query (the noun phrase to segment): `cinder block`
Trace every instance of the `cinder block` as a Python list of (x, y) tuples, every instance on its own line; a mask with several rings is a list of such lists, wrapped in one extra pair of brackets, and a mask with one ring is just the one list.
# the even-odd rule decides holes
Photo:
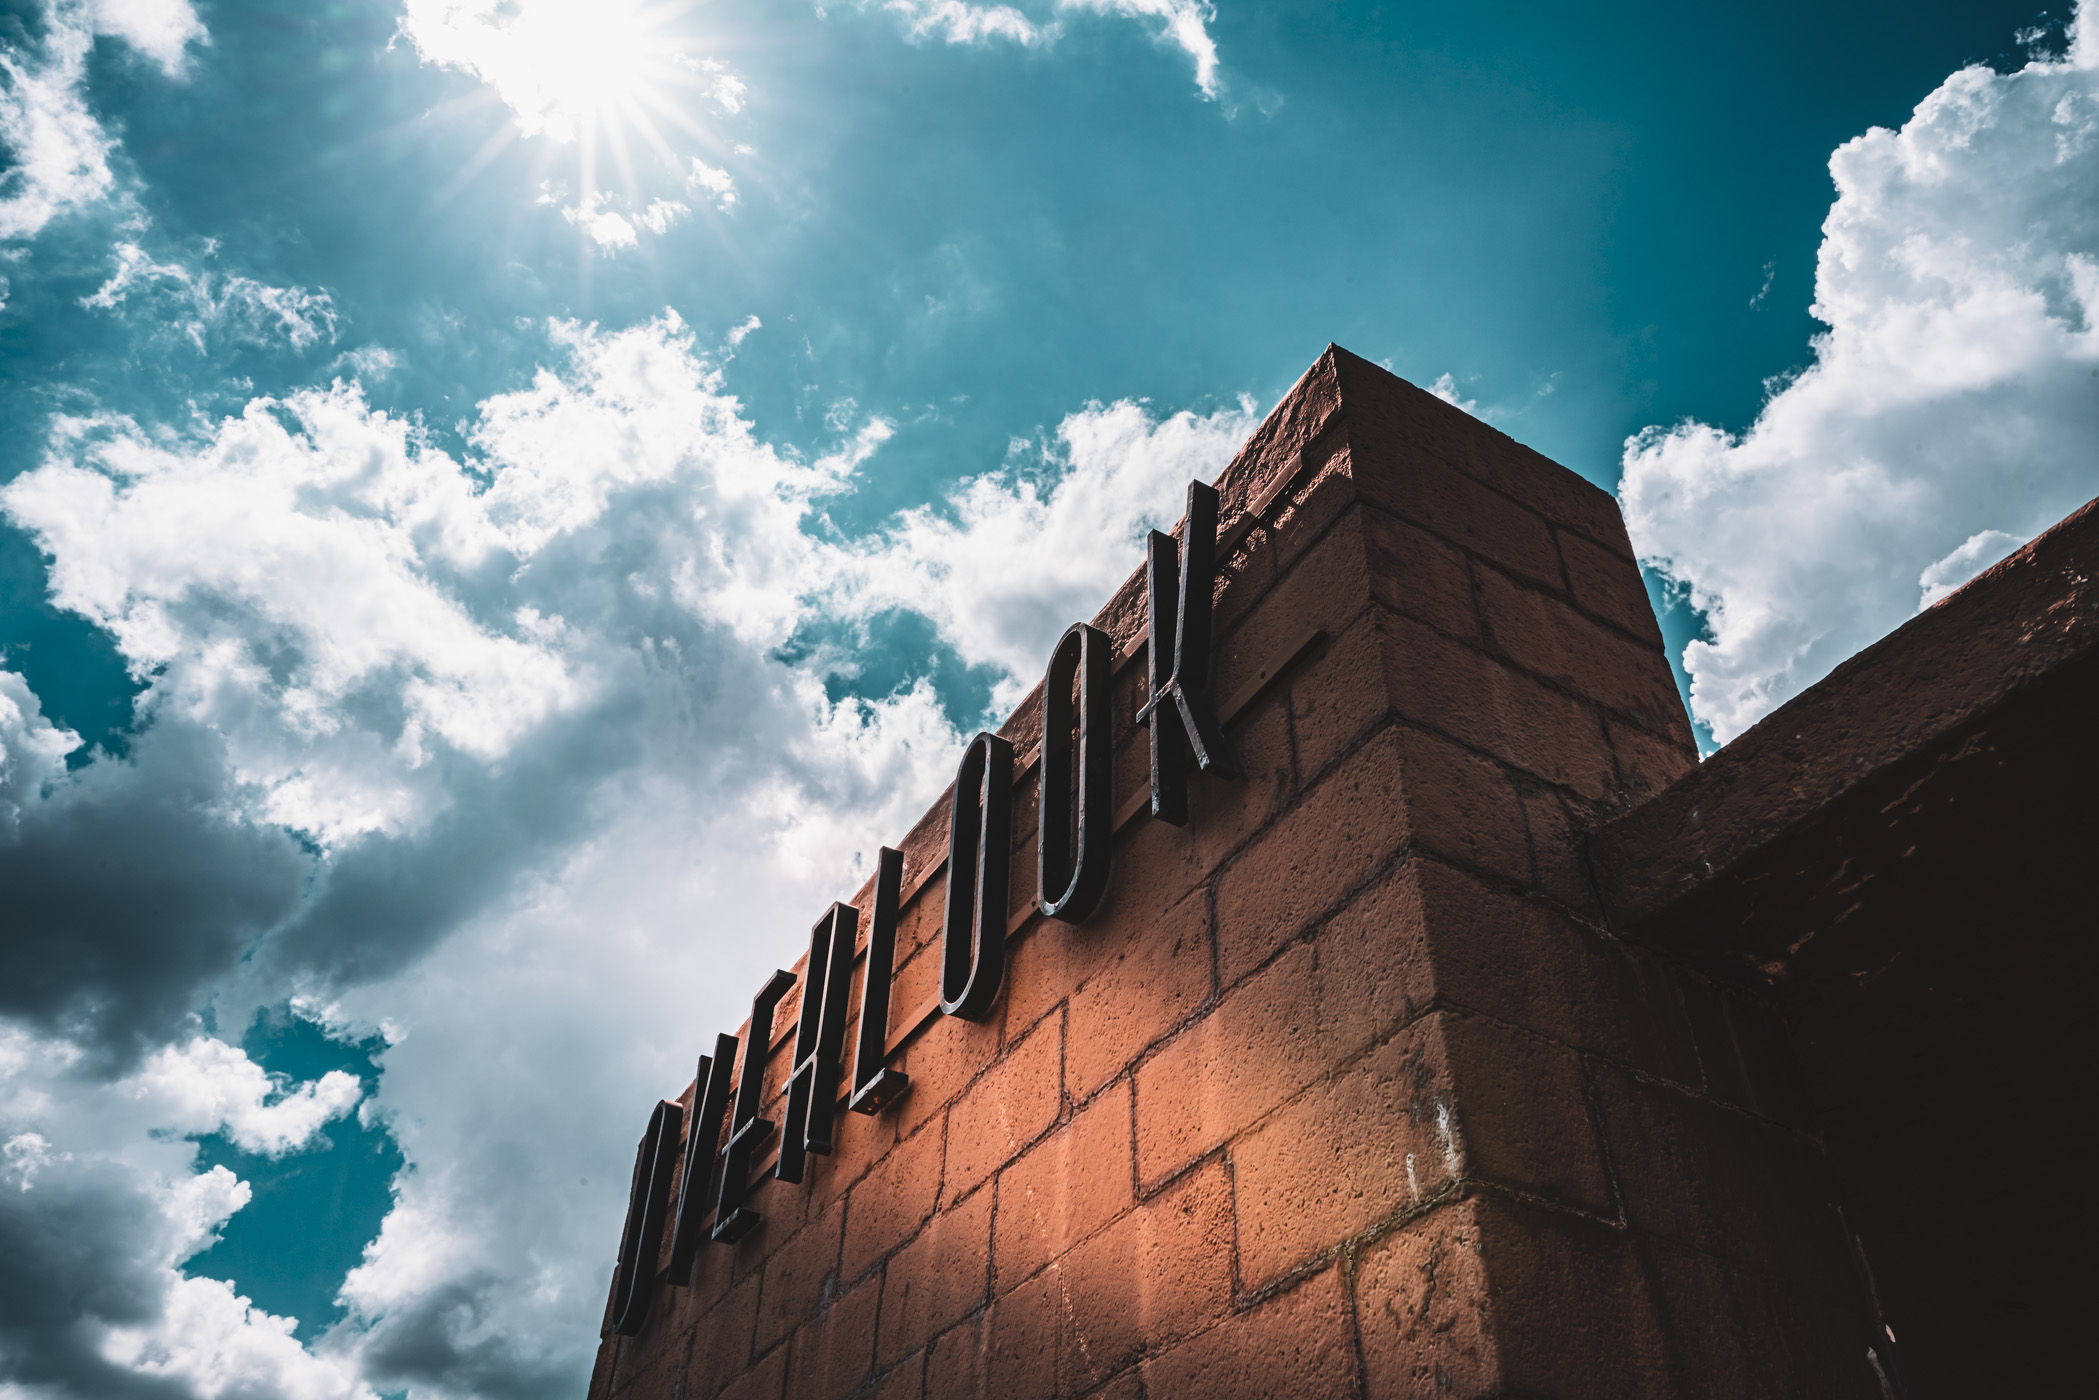
[[(902, 1056), (891, 1062), (910, 1076), (910, 1090), (892, 1111), (897, 1115), (899, 1132), (911, 1133), (930, 1118), (939, 1114), (1001, 1054), (1005, 1004), (1002, 999), (983, 1022), (944, 1016), (909, 1043)], [(919, 956), (932, 965), (932, 987), (937, 991), (938, 944), (932, 945)], [(909, 1015), (920, 1003), (899, 1000), (892, 1002), (898, 1016)]]
[(1053, 1270), (1033, 1275), (1003, 1293), (992, 1306), (986, 1321), (985, 1371), (993, 1382), (987, 1393), (992, 1400), (1048, 1400), (1057, 1393), (1060, 1281)]
[(1348, 1290), (1339, 1267), (1331, 1267), (1244, 1312), (1240, 1312), (1143, 1364), (1145, 1391), (1150, 1400), (1326, 1400), (1355, 1393), (1356, 1361)]
[(1483, 1238), (1474, 1201), (1460, 1200), (1445, 1205), (1363, 1249), (1355, 1270), (1355, 1310), (1362, 1346), (1366, 1400), (1478, 1400), (1504, 1394)]
[(1637, 1079), (1607, 1065), (1595, 1070), (1597, 1100), (1629, 1221), (1635, 1230), (1760, 1268), (1773, 1269), (1785, 1255), (1789, 1238), (1820, 1226), (1827, 1209), (1807, 1143), (1789, 1132), (1691, 1094)]
[(912, 1241), (890, 1259), (885, 1272), (877, 1360), (887, 1363), (918, 1349), (987, 1300), (992, 1192), (980, 1192), (933, 1217)]
[(1358, 432), (1351, 427), (1352, 475), (1364, 499), (1462, 549), (1551, 588), (1564, 588), (1557, 548), (1545, 518), (1433, 457), (1381, 442), (1373, 428)]
[(732, 1381), (720, 1392), (721, 1400), (784, 1400), (789, 1353), (785, 1347), (780, 1347), (760, 1359), (746, 1372)]
[[(1255, 1290), (1310, 1262), (1362, 1231), (1420, 1209), (1463, 1174), (1465, 1158), (1457, 1102), (1445, 1056), (1439, 1014), (1430, 1014), (1333, 1076), (1320, 1079), (1232, 1146), (1241, 1280)], [(1140, 1116), (1140, 1153), (1145, 1126)]]
[(957, 1200), (986, 1182), (996, 1170), (1045, 1133), (1062, 1114), (1062, 1017), (1047, 1016), (958, 1099), (949, 1114), (944, 1193), (946, 1200)]
[(999, 1291), (1008, 1289), (1129, 1209), (1134, 1200), (1130, 1085), (1125, 1081), (1113, 1085), (1075, 1115), (1069, 1122), (1001, 1172), (994, 1236), (994, 1284)]
[(1408, 843), (1417, 854), (1430, 854), (1522, 886), (1535, 880), (1533, 827), (1514, 779), (1493, 762), (1435, 733), (1402, 725), (1390, 731), (1394, 759), (1402, 773), (1400, 792), (1406, 814)]
[(930, 1400), (974, 1400), (995, 1394), (990, 1385), (983, 1345), (983, 1316), (980, 1312), (942, 1333), (927, 1350), (925, 1368), (925, 1392)]
[(843, 1208), (835, 1203), (770, 1252), (763, 1268), (756, 1338), (756, 1349), (764, 1351), (815, 1312), (830, 1287), (836, 1287)]
[(1379, 615), (1373, 610), (1357, 618), (1347, 631), (1331, 638), (1286, 681), (1298, 780), (1301, 785), (1315, 785), (1345, 752), (1385, 722), (1393, 709), (1384, 671), (1387, 646)]
[(1132, 1364), (1147, 1347), (1166, 1346), (1224, 1315), (1233, 1296), (1231, 1191), (1221, 1164), (1211, 1163), (1183, 1178), (1073, 1250), (1047, 1276), (1060, 1283), (1059, 1391), (1065, 1395), (1082, 1395)]
[(1337, 1064), (1429, 1010), (1438, 993), (1417, 859), (1390, 868), (1330, 918), (1316, 936), (1318, 1026), (1328, 1064)]
[(926, 1394), (924, 1384), (926, 1365), (926, 1352), (922, 1349), (879, 1373), (869, 1400), (918, 1400)]
[(1467, 558), (1445, 542), (1376, 508), (1362, 511), (1363, 529), (1373, 596), (1388, 609), (1463, 641), (1478, 644), (1481, 635)]
[(1688, 733), (1677, 688), (1661, 647), (1644, 645), (1588, 619), (1562, 598), (1513, 581), (1490, 567), (1477, 570), (1476, 584), (1491, 646), (1528, 672), (1571, 689), (1609, 710), (1631, 717), (1657, 731)]
[(1139, 1066), (1136, 1075), (1136, 1156), (1140, 1183), (1157, 1182), (1230, 1139), (1282, 1105), (1325, 1069), (1317, 1019), (1317, 985), (1313, 951), (1300, 945), (1225, 995), (1216, 1006)]
[(688, 1375), (696, 1380), (695, 1392), (704, 1394), (709, 1386), (719, 1386), (744, 1373), (752, 1359), (760, 1280), (754, 1274), (735, 1287), (702, 1317), (695, 1329), (688, 1360)]
[(1322, 780), (1233, 861), (1218, 883), (1217, 917), (1220, 984), (1228, 988), (1278, 948), (1306, 931), (1311, 922), (1340, 902), (1404, 844), (1410, 832), (1400, 797), (1407, 776), (1400, 735), (1388, 730), (1371, 739)]
[(1549, 783), (1566, 787), (1594, 801), (1611, 796), (1617, 779), (1599, 713), (1483, 652), (1460, 644), (1408, 618), (1385, 613), (1382, 624), (1386, 641), (1386, 679), (1393, 711), (1420, 725), (1438, 731)]
[(1367, 1399), (1478, 1400), (1510, 1395), (1548, 1395), (1576, 1400), (1616, 1400), (1709, 1393), (1709, 1376), (1672, 1378), (1647, 1284), (1631, 1242), (1605, 1226), (1493, 1197), (1474, 1197), (1450, 1203), (1363, 1250), (1357, 1272), (1356, 1312), (1363, 1348)]
[(797, 1400), (843, 1400), (859, 1388), (871, 1372), (880, 1294), (879, 1280), (871, 1280), (834, 1297), (823, 1311), (796, 1331), (791, 1341), (789, 1386)]
[(1408, 863), (1420, 915), (1433, 931), (1430, 956), (1435, 993), (1445, 1002), (1578, 1049), (1594, 1052), (1682, 1083), (1697, 1083), (1698, 1064), (1672, 982), (1645, 956), (1595, 930), (1579, 926), (1549, 903), (1516, 897), (1429, 857)]
[(1654, 649), (1662, 649), (1664, 641), (1639, 569), (1630, 559), (1576, 533), (1563, 532), (1558, 539), (1575, 604), (1584, 611)]
[(1191, 892), (1155, 923), (1138, 924), (1126, 918), (1108, 917), (1079, 930), (1044, 929), (1031, 942), (1057, 943), (1068, 950), (1066, 965), (1071, 990), (1067, 1010), (1066, 1085), (1073, 1098), (1084, 1098), (1130, 1065), (1144, 1050), (1179, 1025), (1209, 998), (1213, 986), (1208, 901), (1203, 891)]
[(945, 1118), (936, 1118), (910, 1137), (899, 1142), (873, 1166), (849, 1194), (843, 1234), (841, 1277), (846, 1284), (854, 1283), (885, 1255), (915, 1234), (933, 1214), (939, 1202), (945, 1139)]

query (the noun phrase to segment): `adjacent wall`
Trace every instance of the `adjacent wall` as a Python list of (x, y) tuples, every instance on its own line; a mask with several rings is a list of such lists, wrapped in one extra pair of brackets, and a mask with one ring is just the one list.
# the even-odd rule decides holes
[[(1649, 796), (1695, 765), (1691, 739), (1622, 525), (1609, 496), (1450, 406), (1339, 349), (1327, 351), (1224, 473), (1216, 683), (1244, 777), (1198, 780), (1191, 823), (1174, 829), (1130, 809), (1105, 907), (1080, 929), (1034, 920), (1033, 769), (1020, 781), (1007, 986), (988, 1022), (933, 1016), (947, 799), (910, 832), (891, 1043), (913, 1089), (877, 1119), (845, 1114), (837, 1151), (798, 1185), (766, 1180), (751, 1195), (766, 1222), (737, 1246), (706, 1246), (691, 1280), (669, 1280), (640, 1335), (606, 1340), (590, 1387), (594, 1400), (743, 1396), (1875, 1396), (1870, 1325), (1776, 1021), (1762, 1004), (1611, 937), (1579, 851), (1583, 830)], [(1135, 664), (1119, 673), (1116, 797), (1126, 805), (1146, 784)], [(1144, 616), (1134, 576), (1097, 620), (1132, 656)], [(1035, 745), (1039, 695), (1004, 726), (1025, 761)], [(718, 1027), (648, 1028), (703, 1043)]]

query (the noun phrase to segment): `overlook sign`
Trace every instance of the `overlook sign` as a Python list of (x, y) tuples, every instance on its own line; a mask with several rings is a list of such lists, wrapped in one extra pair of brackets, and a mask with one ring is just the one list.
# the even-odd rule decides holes
[[(685, 1400), (702, 1396), (1161, 1397), (1899, 1395), (1921, 1370), (1988, 1388), (1988, 1360), (1932, 1307), (1978, 1280), (2019, 1277), (2018, 1229), (1949, 1230), (1934, 1205), (1960, 1194), (1963, 1164), (1914, 1144), (1936, 1132), (1926, 1081), (1997, 1093), (2031, 1062), (2074, 1064), (2074, 1011), (2002, 1017), (1952, 1059), (1941, 1031), (1947, 988), (1989, 985), (1933, 910), (2022, 910), (2008, 939), (2056, 949), (2089, 908), (2065, 883), (2078, 839), (2021, 813), (2068, 809), (2065, 773), (2092, 768), (2090, 727), (2065, 721), (2099, 699), (2099, 517), (2090, 508), (1879, 645), (1701, 767), (1615, 502), (1574, 475), (1381, 369), (1329, 347), (1214, 484), (1192, 483), (1179, 535), (1152, 534), (1142, 570), (1052, 648), (1042, 684), (1001, 728), (968, 744), (952, 791), (812, 925), (805, 957), (755, 988), (749, 1022), (714, 1036), (688, 1091), (649, 1112), (606, 1310), (591, 1400)], [(2027, 1366), (2075, 1374), (2072, 1319), (2004, 1307), (1991, 1316)], [(1978, 847), (1988, 863), (1906, 855)], [(1881, 977), (1891, 945), (1915, 974)], [(2012, 772), (2036, 800), (2001, 801)], [(2071, 754), (2047, 766), (1988, 755)]]

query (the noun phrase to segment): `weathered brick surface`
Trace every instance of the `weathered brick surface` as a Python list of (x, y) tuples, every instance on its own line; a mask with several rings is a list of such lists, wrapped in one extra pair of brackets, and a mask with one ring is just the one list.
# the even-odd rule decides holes
[(945, 1189), (950, 1198), (963, 1196), (984, 1183), (991, 1174), (1047, 1131), (1062, 1113), (1063, 1018), (1053, 1014), (1043, 1019), (957, 1100), (949, 1113)]
[(1369, 877), (1405, 844), (1410, 832), (1402, 797), (1401, 734), (1389, 729), (1366, 744), (1318, 784), (1231, 864), (1219, 881), (1217, 897), (1218, 956), (1220, 980), (1228, 986), (1238, 981)]
[(1334, 1266), (1244, 1312), (1238, 1313), (1143, 1364), (1146, 1394), (1154, 1400), (1325, 1400), (1354, 1393), (1356, 1362), (1349, 1292), (1340, 1268)]
[(932, 1215), (940, 1199), (945, 1143), (945, 1118), (937, 1118), (923, 1126), (916, 1134), (898, 1143), (871, 1169), (850, 1194), (844, 1232), (841, 1277), (849, 1283), (859, 1278), (881, 1258), (913, 1235)]
[(1061, 1395), (1082, 1395), (1136, 1361), (1146, 1348), (1167, 1345), (1225, 1315), (1232, 1297), (1231, 1191), (1222, 1164), (1212, 1163), (1186, 1176), (1068, 1253), (1047, 1276), (1055, 1278), (1060, 1321), (1058, 1380)]
[[(758, 1182), (751, 1198), (767, 1222), (739, 1247), (704, 1249), (690, 1288), (671, 1288), (640, 1337), (606, 1342), (592, 1400), (681, 1400), (712, 1395), (1169, 1399), (1177, 1397), (1851, 1395), (1817, 1378), (1860, 1371), (1859, 1306), (1814, 1159), (1809, 1106), (1785, 1074), (1786, 1034), (1748, 988), (1724, 990), (1621, 940), (1604, 921), (1582, 850), (1587, 828), (1684, 774), (1696, 760), (1624, 531), (1607, 496), (1474, 420), (1338, 350), (1321, 359), (1224, 473), (1223, 522), (1233, 530), (1260, 489), (1278, 490), (1216, 582), (1218, 691), (1233, 694), (1315, 627), (1325, 633), (1228, 723), (1242, 779), (1196, 778), (1186, 828), (1137, 818), (1117, 835), (1108, 898), (1083, 927), (1032, 920), (1036, 777), (1019, 782), (1006, 990), (983, 1023), (914, 1019), (937, 990), (947, 798), (911, 830), (890, 1031), (911, 1091), (876, 1119), (850, 1114), (803, 1184)], [(1113, 678), (1115, 806), (1147, 787), (1141, 656)], [(1121, 656), (1145, 626), (1142, 583), (1133, 579), (1097, 616)], [(1004, 728), (1025, 759), (1040, 723), (1038, 690)]]
[(1313, 951), (1300, 945), (1228, 993), (1216, 1008), (1139, 1066), (1136, 1076), (1136, 1157), (1139, 1180), (1150, 1184), (1176, 1171), (1274, 1111), (1325, 1068), (1317, 1011), (1317, 985)]
[(811, 1314), (836, 1282), (843, 1208), (836, 1204), (813, 1219), (767, 1256), (762, 1275), (756, 1346), (764, 1351)]
[(1111, 1077), (1127, 1069), (1145, 1049), (1176, 1028), (1210, 997), (1213, 988), (1208, 892), (1196, 890), (1154, 922), (1141, 924), (1111, 916), (1065, 939), (1076, 976), (1070, 982), (1066, 1045), (1066, 1085), (1074, 1099), (1090, 1096)]
[(980, 1192), (936, 1216), (887, 1264), (881, 1309), (878, 1355), (882, 1363), (893, 1361), (921, 1347), (987, 1299), (993, 1193)]
[(871, 1373), (880, 1295), (880, 1280), (871, 1280), (831, 1298), (826, 1309), (805, 1324), (793, 1336), (789, 1381), (791, 1392), (800, 1400), (846, 1400)]
[(1000, 1177), (993, 1250), (995, 1288), (1008, 1289), (1126, 1211), (1133, 1201), (1131, 1091), (1127, 1080), (1113, 1085), (1072, 1117), (1071, 1121), (1006, 1168)]

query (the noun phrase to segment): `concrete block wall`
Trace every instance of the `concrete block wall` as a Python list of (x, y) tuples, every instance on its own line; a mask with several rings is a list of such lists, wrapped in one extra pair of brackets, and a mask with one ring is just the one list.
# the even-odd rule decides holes
[[(1198, 779), (1186, 828), (1135, 817), (1120, 831), (1107, 901), (1079, 928), (1033, 917), (1038, 691), (1003, 728), (1020, 754), (1007, 977), (997, 1008), (980, 1024), (935, 1016), (947, 809), (943, 798), (908, 836), (889, 1062), (911, 1075), (911, 1092), (876, 1118), (841, 1113), (837, 1149), (795, 1186), (755, 1173), (751, 1201), (765, 1222), (736, 1246), (706, 1245), (689, 1280), (667, 1280), (640, 1335), (606, 1339), (591, 1386), (593, 1400), (740, 1397), (1881, 1395), (1865, 1354), (1870, 1323), (1768, 1005), (1613, 939), (1580, 856), (1583, 834), (1696, 764), (1688, 729), (1614, 501), (1561, 467), (1346, 351), (1329, 348), (1222, 476), (1215, 683), (1243, 777)], [(1146, 790), (1140, 663), (1118, 672), (1116, 800)], [(1143, 580), (1134, 576), (1095, 620), (1124, 655), (1141, 659)], [(768, 1062), (768, 1095), (785, 1087), (785, 1049)], [(791, 993), (776, 1023), (783, 1043), (798, 1008)]]

